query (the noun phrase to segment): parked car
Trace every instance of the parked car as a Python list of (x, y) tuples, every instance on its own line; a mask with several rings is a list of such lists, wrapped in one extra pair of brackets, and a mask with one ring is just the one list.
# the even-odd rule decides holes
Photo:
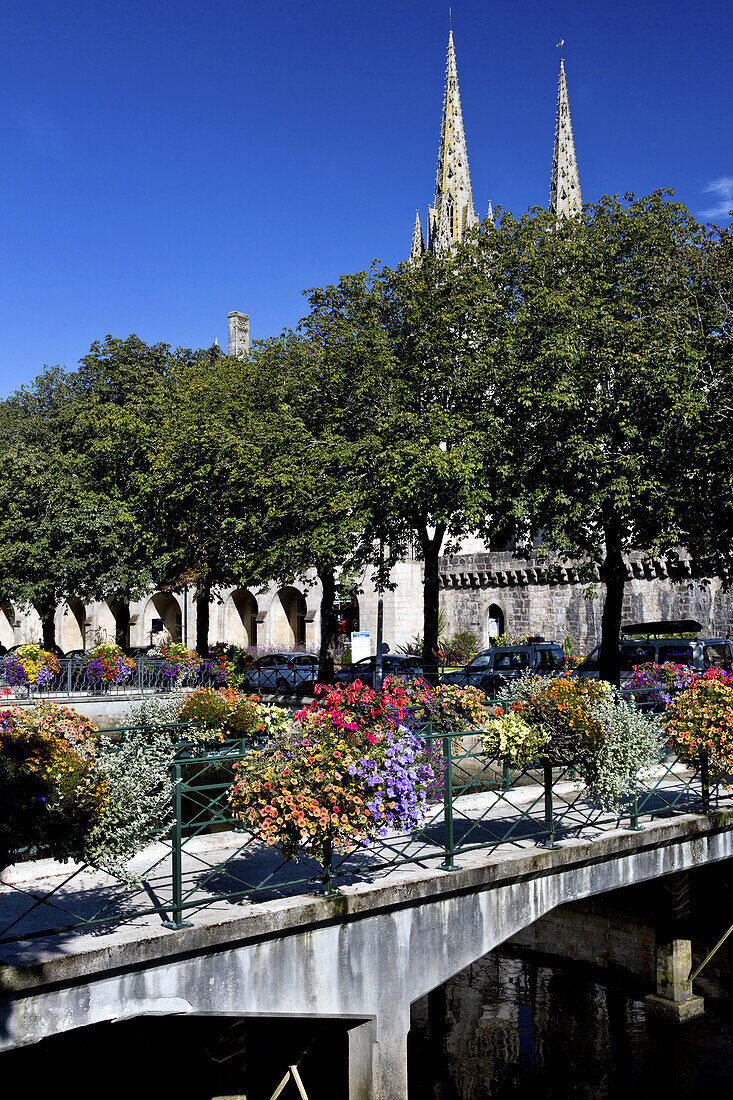
[[(422, 675), (422, 665), (418, 658), (388, 654), (383, 654), (382, 659), (382, 666), (383, 678), (398, 677), (408, 679), (414, 679)], [(375, 680), (376, 656), (370, 656), (362, 659), (337, 671), (335, 675), (336, 682), (348, 684), (359, 681), (369, 687), (374, 687)]]
[(312, 692), (318, 677), (319, 659), (316, 655), (307, 653), (273, 653), (256, 658), (245, 674), (243, 685), (244, 690), (284, 693), (288, 692), (301, 694)]
[[(695, 636), (702, 626), (694, 620), (672, 620), (632, 624), (621, 629), (623, 634), (637, 636), (620, 642), (621, 668), (622, 683), (631, 677), (634, 666), (647, 663), (661, 664), (669, 662), (684, 665), (700, 673), (712, 668), (719, 668), (730, 671), (733, 666), (733, 647), (730, 639), (720, 637), (702, 638)], [(578, 665), (577, 674), (582, 677), (598, 679), (600, 649), (599, 645)]]
[(566, 670), (566, 659), (561, 646), (555, 642), (538, 639), (523, 645), (490, 648), (479, 653), (463, 668), (441, 675), (441, 682), (463, 686), (477, 686), (491, 696), (512, 680), (529, 671), (542, 675), (558, 675)]

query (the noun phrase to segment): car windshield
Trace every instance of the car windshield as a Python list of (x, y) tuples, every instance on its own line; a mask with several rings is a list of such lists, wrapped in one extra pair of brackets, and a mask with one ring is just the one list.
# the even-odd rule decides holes
[(490, 667), (491, 665), (493, 654), (490, 653), (477, 655), (471, 663), (469, 667), (473, 669), (486, 668)]

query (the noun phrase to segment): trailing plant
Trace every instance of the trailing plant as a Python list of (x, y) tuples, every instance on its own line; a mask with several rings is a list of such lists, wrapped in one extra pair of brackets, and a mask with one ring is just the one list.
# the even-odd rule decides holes
[(323, 691), (323, 698), (296, 714), (294, 726), (270, 749), (253, 752), (236, 767), (237, 778), (228, 796), (234, 813), (268, 844), (277, 846), (285, 858), (312, 857), (328, 867), (335, 849), (345, 853), (392, 829), (411, 830), (422, 820), (434, 775), (425, 742), (401, 721), (410, 714), (406, 688), (389, 681), (379, 694), (361, 685), (344, 685)]
[(486, 720), (480, 742), (484, 753), (491, 759), (521, 768), (537, 758), (549, 741), (549, 735), (544, 729), (527, 721), (522, 715), (520, 704), (512, 704), (511, 709), (506, 712), (497, 707), (490, 719)]
[(103, 811), (109, 797), (105, 781), (95, 768), (96, 730), (89, 721), (68, 708), (45, 703), (33, 708), (12, 708), (0, 712), (0, 861), (4, 867), (23, 849), (37, 850), (61, 860), (78, 857), (85, 836)]
[(669, 703), (664, 716), (666, 729), (678, 755), (693, 767), (699, 766), (701, 752), (707, 752), (711, 777), (730, 786), (733, 769), (733, 675), (712, 668), (700, 676), (694, 676), (685, 690)]
[(131, 860), (161, 832), (168, 827), (172, 819), (171, 797), (174, 787), (170, 765), (173, 750), (170, 732), (158, 726), (145, 730), (130, 731), (116, 749), (99, 755), (95, 764), (95, 773), (104, 785), (107, 797), (102, 812), (94, 819), (80, 846), (79, 856), (86, 862), (131, 883), (138, 881), (129, 866)]
[(194, 651), (179, 643), (168, 641), (150, 655), (150, 659), (161, 661), (161, 671), (164, 678), (172, 684), (179, 686), (183, 684), (192, 682), (197, 677), (202, 665), (202, 658)]
[(225, 723), (237, 699), (236, 692), (223, 689), (203, 688), (198, 688), (184, 696), (177, 718), (178, 722), (192, 722), (197, 728), (196, 732), (198, 737), (224, 739)]
[(528, 763), (535, 745), (542, 760), (554, 766), (574, 766), (586, 784), (590, 798), (608, 809), (619, 809), (623, 798), (633, 794), (641, 774), (658, 762), (663, 740), (657, 720), (652, 716), (643, 714), (606, 682), (581, 679), (565, 675), (555, 678), (537, 676), (530, 673), (523, 676), (499, 693), (498, 700), (506, 704), (507, 716), (494, 715), (498, 725), (489, 725), (484, 747), (488, 753), (502, 746), (516, 762)]
[(659, 762), (665, 740), (657, 720), (627, 702), (615, 692), (612, 696), (595, 705), (595, 712), (604, 730), (604, 735), (596, 751), (585, 753), (579, 763), (579, 769), (588, 789), (591, 800), (608, 809), (618, 810), (625, 799), (631, 796), (641, 785), (652, 767)]
[(427, 690), (424, 702), (424, 716), (430, 719), (437, 733), (455, 733), (482, 728), (485, 720), (485, 712), (486, 694), (479, 688), (470, 686), (465, 688), (455, 685), (446, 684), (433, 687), (425, 684)]

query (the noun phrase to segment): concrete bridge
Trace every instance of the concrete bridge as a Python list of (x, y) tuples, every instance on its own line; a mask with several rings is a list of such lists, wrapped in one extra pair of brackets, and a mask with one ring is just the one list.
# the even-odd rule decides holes
[[(407, 1037), (412, 1003), (554, 908), (569, 902), (733, 857), (733, 809), (725, 807), (708, 814), (681, 814), (653, 821), (637, 831), (604, 827), (544, 850), (527, 841), (461, 854), (461, 868), (448, 872), (437, 867), (439, 857), (389, 871), (377, 881), (348, 885), (332, 898), (308, 895), (261, 902), (217, 903), (196, 913), (194, 926), (168, 932), (150, 917), (100, 934), (76, 933), (25, 941), (3, 948), (0, 1013), (0, 1049), (11, 1049), (73, 1028), (148, 1014), (192, 1014), (271, 1017), (338, 1018), (349, 1022), (349, 1100), (404, 1100), (407, 1096)], [(669, 998), (690, 1001), (689, 991), (669, 984)]]

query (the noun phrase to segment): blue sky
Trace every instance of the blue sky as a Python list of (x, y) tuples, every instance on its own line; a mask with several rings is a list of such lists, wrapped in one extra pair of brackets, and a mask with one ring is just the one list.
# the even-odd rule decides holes
[[(448, 3), (417, 0), (28, 0), (12, 5), (0, 8), (0, 123), (5, 151), (0, 182), (0, 394), (14, 390), (49, 364), (75, 365), (94, 339), (136, 333), (146, 341), (188, 346), (225, 345), (228, 310), (249, 312), (253, 338), (265, 338), (296, 322), (307, 308), (301, 292), (367, 266), (374, 258), (394, 265), (408, 252), (416, 206), (424, 219), (434, 188), (448, 24)], [(559, 38), (564, 37), (567, 75), (583, 198), (670, 186), (697, 216), (727, 224), (726, 210), (733, 205), (733, 5), (729, 0), (580, 2), (452, 0), (454, 35), (475, 205), (483, 217), (489, 200), (517, 213), (547, 201), (552, 155)]]

